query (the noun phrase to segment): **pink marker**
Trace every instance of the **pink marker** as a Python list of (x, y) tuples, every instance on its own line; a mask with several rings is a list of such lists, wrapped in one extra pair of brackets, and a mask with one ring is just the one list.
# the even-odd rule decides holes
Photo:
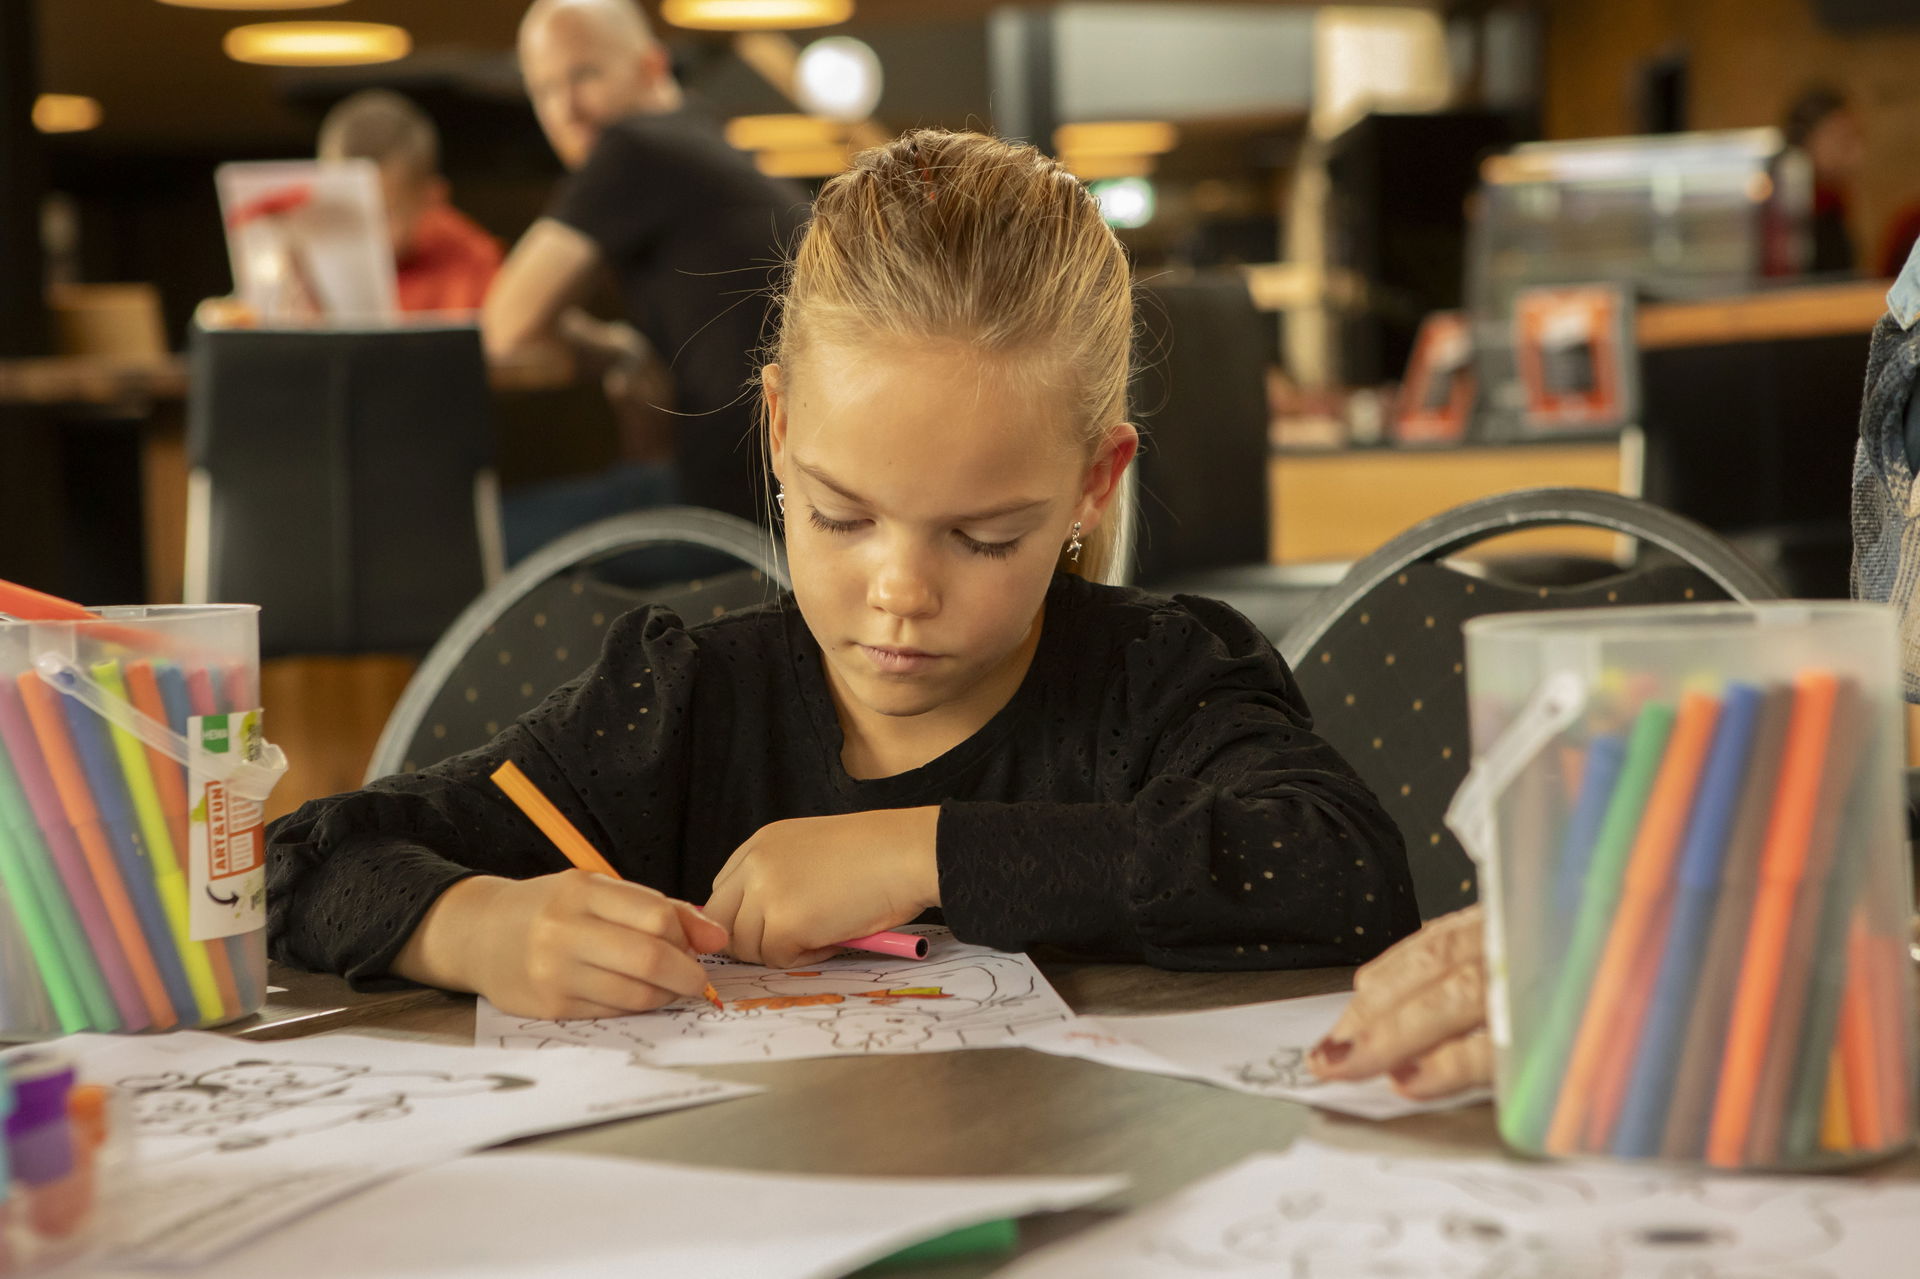
[(896, 931), (884, 931), (837, 943), (842, 948), (866, 951), (913, 959), (925, 959), (929, 952), (929, 943), (925, 937)]

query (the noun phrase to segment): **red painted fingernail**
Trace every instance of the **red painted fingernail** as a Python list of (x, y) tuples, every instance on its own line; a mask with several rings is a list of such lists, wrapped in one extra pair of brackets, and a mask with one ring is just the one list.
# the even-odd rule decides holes
[(1395, 1067), (1388, 1073), (1395, 1082), (1405, 1085), (1409, 1083), (1419, 1074), (1419, 1065), (1417, 1061), (1409, 1061)]
[(1332, 1065), (1338, 1065), (1350, 1055), (1353, 1045), (1351, 1041), (1335, 1039), (1329, 1037), (1321, 1041), (1313, 1050), (1314, 1055)]

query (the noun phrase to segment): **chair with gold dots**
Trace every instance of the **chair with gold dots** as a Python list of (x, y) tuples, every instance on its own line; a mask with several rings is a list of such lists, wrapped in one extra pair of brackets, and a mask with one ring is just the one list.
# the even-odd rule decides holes
[[(1341, 581), (1318, 597), (1279, 645), (1313, 713), (1316, 730), (1340, 750), (1379, 796), (1403, 833), (1422, 919), (1470, 904), (1477, 896), (1475, 869), (1441, 819), (1470, 762), (1462, 622), (1478, 615), (1510, 611), (1701, 601), (1775, 600), (1781, 594), (1772, 580), (1727, 542), (1699, 525), (1637, 499), (1586, 489), (1529, 489), (1468, 503), (1412, 527), (1353, 565)], [(1630, 567), (1576, 584), (1542, 585), (1515, 580), (1493, 567), (1470, 566), (1451, 558), (1499, 534), (1559, 524), (1612, 530), (1638, 543)]]
[(503, 579), (468, 606), (429, 652), (386, 722), (366, 774), (366, 780), (416, 769), (484, 744), (515, 718), (596, 661), (604, 633), (619, 615), (644, 604), (668, 606), (689, 623), (771, 601), (787, 585), (786, 573), (776, 546), (764, 531), (737, 517), (706, 509), (670, 506), (602, 520), (560, 538), (518, 563)]

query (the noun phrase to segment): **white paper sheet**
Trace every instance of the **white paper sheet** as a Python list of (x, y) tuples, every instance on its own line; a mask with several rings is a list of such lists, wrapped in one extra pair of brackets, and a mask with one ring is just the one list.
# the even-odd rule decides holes
[(944, 1232), (980, 1222), (1088, 1204), (1123, 1187), (1125, 1178), (846, 1178), (744, 1173), (595, 1156), (502, 1152), (469, 1157), (409, 1173), (319, 1211), (190, 1274), (195, 1279), (611, 1279), (659, 1276), (675, 1279), (827, 1279)]
[(110, 1251), (153, 1265), (181, 1265), (199, 1260), (353, 1189), (406, 1169), (514, 1138), (748, 1095), (761, 1089), (677, 1072), (638, 1069), (620, 1054), (582, 1050), (557, 1053), (508, 1052), (339, 1035), (255, 1044), (212, 1034), (181, 1032), (153, 1037), (70, 1036), (59, 1044), (75, 1056), (83, 1080), (113, 1085), (129, 1096), (136, 1153), (128, 1196), (112, 1213)]
[(1337, 1020), (1351, 995), (1336, 994), (1193, 1012), (1157, 1015), (1081, 1017), (1028, 1038), (1027, 1046), (1058, 1055), (1079, 1057), (1122, 1068), (1194, 1079), (1257, 1095), (1282, 1098), (1337, 1112), (1377, 1120), (1456, 1107), (1485, 1099), (1483, 1091), (1432, 1102), (1411, 1101), (1398, 1095), (1383, 1077), (1359, 1083), (1319, 1081), (1305, 1062), (1309, 1051)]
[(927, 935), (931, 943), (928, 959), (917, 961), (851, 952), (799, 970), (772, 969), (719, 957), (706, 957), (707, 974), (726, 1007), (720, 1011), (699, 1000), (682, 1000), (653, 1012), (609, 1019), (547, 1021), (516, 1018), (481, 1000), (476, 1021), (476, 1043), (513, 1049), (579, 1045), (622, 1049), (651, 1065), (700, 1065), (843, 1055), (898, 1054), (1019, 1045), (1039, 1030), (1071, 1021), (1073, 1013), (1027, 957), (957, 942), (945, 928), (921, 926), (906, 930)]
[(1636, 1172), (1615, 1166), (1531, 1164), (1495, 1159), (1405, 1159), (1363, 1155), (1301, 1142), (1284, 1155), (1258, 1155), (1148, 1208), (1035, 1253), (1002, 1272), (1000, 1279), (1175, 1279), (1186, 1276), (1310, 1279), (1405, 1279), (1412, 1276), (1472, 1279), (1891, 1279), (1913, 1275), (1920, 1234), (1920, 1182), (1849, 1179), (1697, 1177)]

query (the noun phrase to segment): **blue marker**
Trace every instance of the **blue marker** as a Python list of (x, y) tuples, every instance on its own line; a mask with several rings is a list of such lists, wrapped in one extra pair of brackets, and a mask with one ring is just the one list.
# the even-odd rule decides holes
[(1722, 869), (1739, 802), (1764, 693), (1752, 684), (1730, 683), (1699, 786), (1677, 874), (1677, 894), (1648, 1013), (1612, 1145), (1613, 1153), (1626, 1157), (1651, 1157), (1661, 1150), (1669, 1104), (1721, 886)]
[(1561, 843), (1554, 889), (1555, 918), (1562, 922), (1576, 918), (1590, 860), (1624, 761), (1625, 737), (1619, 734), (1601, 734), (1589, 742), (1577, 804)]
[(161, 902), (149, 851), (137, 833), (129, 796), (125, 788), (105, 723), (75, 697), (61, 696), (73, 741), (105, 833), (121, 869), (121, 875), (170, 1001), (183, 1019), (191, 1018), (197, 1005)]

